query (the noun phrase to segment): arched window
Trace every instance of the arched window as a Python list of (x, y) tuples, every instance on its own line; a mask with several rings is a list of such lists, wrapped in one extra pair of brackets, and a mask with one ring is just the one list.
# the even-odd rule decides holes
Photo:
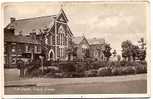
[(46, 35), (45, 38), (45, 44), (48, 44), (48, 39)]
[(64, 40), (65, 30), (63, 26), (64, 25), (60, 25), (60, 28), (59, 26), (58, 31), (60, 38), (59, 43), (60, 41), (60, 45), (64, 45)]
[(58, 33), (63, 33), (64, 34), (65, 33), (65, 29), (64, 29), (63, 25), (60, 25), (59, 30), (58, 28)]

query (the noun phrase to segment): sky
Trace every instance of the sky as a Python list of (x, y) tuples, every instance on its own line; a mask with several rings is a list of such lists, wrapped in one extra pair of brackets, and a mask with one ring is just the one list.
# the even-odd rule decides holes
[(30, 2), (32, 3), (10, 3), (4, 4), (4, 26), (6, 26), (10, 21), (10, 17), (14, 17), (17, 19), (21, 19), (34, 17), (59, 14), (58, 13), (62, 7), (66, 14), (69, 20), (68, 24), (74, 36), (81, 36), (85, 35), (87, 39), (88, 38), (104, 38), (107, 43), (110, 43), (112, 49), (116, 49), (119, 55), (121, 52), (121, 43), (126, 40), (130, 40), (133, 42), (132, 43), (136, 44), (138, 40), (142, 37), (146, 39), (146, 34), (148, 31), (147, 23), (148, 13), (147, 11), (148, 7), (147, 3), (143, 3), (137, 2), (138, 3), (116, 2), (118, 3), (110, 2), (75, 2), (71, 3), (55, 2), (51, 2), (43, 3), (45, 2), (38, 3), (34, 3)]

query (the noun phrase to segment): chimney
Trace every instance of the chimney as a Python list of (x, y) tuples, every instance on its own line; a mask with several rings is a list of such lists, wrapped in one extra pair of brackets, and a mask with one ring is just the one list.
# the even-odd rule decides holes
[(24, 36), (22, 35), (23, 31), (21, 30), (18, 35), (20, 36)]
[(16, 19), (17, 18), (11, 17), (10, 20), (11, 23), (15, 21)]
[(32, 32), (34, 33), (30, 33), (30, 37), (34, 40), (36, 40), (36, 33)]

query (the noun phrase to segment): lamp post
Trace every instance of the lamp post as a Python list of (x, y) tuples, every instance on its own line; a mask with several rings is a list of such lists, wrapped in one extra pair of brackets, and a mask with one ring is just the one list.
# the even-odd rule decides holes
[(42, 74), (44, 71), (43, 61), (44, 57), (43, 56), (39, 56), (39, 57), (41, 61), (41, 64)]

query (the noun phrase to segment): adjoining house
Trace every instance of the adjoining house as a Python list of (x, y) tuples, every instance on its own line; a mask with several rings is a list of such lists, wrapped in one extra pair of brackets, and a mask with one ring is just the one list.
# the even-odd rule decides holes
[(90, 45), (89, 44), (87, 40), (84, 36), (80, 37), (73, 37), (72, 42), (73, 40), (74, 46), (74, 50), (76, 54), (75, 55), (77, 59), (81, 59), (82, 60), (88, 57), (90, 57), (89, 54)]
[(105, 44), (106, 44), (104, 39), (102, 38), (95, 38), (91, 39), (88, 39), (88, 41), (90, 45), (90, 57), (91, 57), (97, 60), (101, 61), (105, 60), (105, 57), (103, 52), (105, 49)]
[(40, 42), (32, 37), (32, 35), (28, 36), (30, 37), (19, 35), (17, 35), (17, 36), (12, 33), (8, 31), (7, 32), (5, 31), (6, 33), (4, 35), (4, 60), (5, 58), (4, 63), (5, 67), (12, 67), (16, 66), (16, 61), (17, 63), (18, 58), (24, 55), (26, 57), (31, 58), (32, 61), (35, 57), (36, 59), (36, 55), (41, 53), (41, 47)]
[(78, 37), (74, 37), (72, 41), (73, 41), (75, 48), (74, 46), (75, 53), (76, 51), (76, 56), (78, 59), (82, 59), (89, 58), (95, 59), (100, 61), (105, 60), (105, 56), (104, 56), (103, 52), (105, 49), (105, 40), (100, 38), (86, 39), (86, 38), (85, 36), (82, 36)]
[[(31, 53), (34, 53), (33, 47), (35, 47), (35, 45), (39, 45), (39, 48), (41, 45), (41, 50), (37, 49), (40, 51), (41, 54), (44, 49), (45, 49), (44, 53), (48, 61), (49, 60), (66, 60), (68, 57), (67, 53), (66, 55), (66, 50), (69, 48), (70, 44), (71, 41), (72, 43), (72, 37), (73, 35), (67, 23), (68, 23), (68, 20), (64, 11), (61, 9), (59, 13), (55, 15), (38, 17), (25, 19), (21, 19), (17, 20), (14, 18), (10, 18), (10, 23), (5, 27), (4, 32), (4, 39), (5, 45), (4, 43), (5, 49), (5, 58), (6, 62), (4, 63), (11, 65), (12, 63), (11, 64), (12, 60), (15, 65), (15, 63), (14, 58), (10, 57), (10, 53), (12, 50), (13, 55), (17, 56), (19, 52), (21, 53), (25, 51), (26, 50), (31, 50)], [(24, 50), (20, 52), (20, 49)], [(7, 47), (10, 46), (12, 47)]]

